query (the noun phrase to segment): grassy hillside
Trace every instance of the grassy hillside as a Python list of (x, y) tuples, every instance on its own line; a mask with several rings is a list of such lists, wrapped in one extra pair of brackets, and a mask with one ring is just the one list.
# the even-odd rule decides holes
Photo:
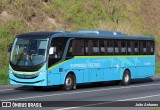
[[(156, 38), (157, 55), (160, 56), (160, 40), (158, 37), (160, 34), (160, 1), (158, 0), (0, 0), (0, 84), (4, 84), (8, 83), (7, 78), (8, 54), (7, 50), (8, 46), (13, 40), (16, 34), (32, 31), (49, 31), (62, 30), (75, 31), (81, 29), (99, 29), (108, 30), (121, 31), (127, 34), (132, 35), (150, 35)], [(158, 65), (156, 72), (160, 74), (160, 68)], [(160, 63), (156, 64), (160, 65)]]

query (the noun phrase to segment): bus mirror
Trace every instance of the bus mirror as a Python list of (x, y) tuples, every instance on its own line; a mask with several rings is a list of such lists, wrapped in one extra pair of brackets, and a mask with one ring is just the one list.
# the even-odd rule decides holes
[(8, 47), (8, 52), (10, 52), (12, 48), (13, 43), (11, 43)]
[(50, 55), (54, 54), (55, 50), (55, 47), (50, 47), (49, 51), (49, 55)]

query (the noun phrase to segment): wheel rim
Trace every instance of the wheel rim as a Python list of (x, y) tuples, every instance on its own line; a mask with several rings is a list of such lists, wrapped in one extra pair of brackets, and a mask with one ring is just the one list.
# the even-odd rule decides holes
[(130, 75), (126, 74), (124, 80), (126, 83), (129, 81), (129, 76)]
[(72, 84), (72, 79), (71, 78), (67, 78), (65, 83), (66, 83), (67, 86), (71, 86)]

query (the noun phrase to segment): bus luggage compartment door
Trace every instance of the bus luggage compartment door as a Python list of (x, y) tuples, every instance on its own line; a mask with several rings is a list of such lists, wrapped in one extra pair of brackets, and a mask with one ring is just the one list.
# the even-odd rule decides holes
[(101, 69), (90, 69), (89, 72), (89, 78), (90, 82), (92, 82), (103, 81), (103, 70)]

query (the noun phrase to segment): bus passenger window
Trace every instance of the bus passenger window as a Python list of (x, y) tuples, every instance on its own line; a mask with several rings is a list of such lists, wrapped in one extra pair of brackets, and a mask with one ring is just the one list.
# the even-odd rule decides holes
[(89, 40), (88, 43), (88, 55), (92, 55), (93, 53), (93, 44), (92, 40)]
[(127, 41), (127, 55), (133, 55), (134, 53), (134, 41)]
[(149, 41), (147, 41), (147, 53), (148, 55), (152, 55), (154, 53), (153, 50), (153, 42)]
[(134, 49), (135, 45), (135, 41), (131, 41), (131, 54), (134, 55), (135, 53), (135, 47)]
[(84, 41), (82, 40), (73, 40), (72, 45), (72, 54), (73, 56), (78, 55), (76, 56), (84, 55)]
[(146, 55), (147, 53), (146, 45), (146, 41), (143, 41), (143, 54)]
[(135, 55), (138, 55), (139, 53), (139, 47), (138, 49), (139, 45), (139, 42), (137, 41), (135, 41), (135, 45), (134, 49)]
[(139, 41), (139, 45), (140, 53), (138, 54), (143, 55), (143, 41)]
[(151, 41), (151, 49), (150, 47), (151, 51), (151, 55), (154, 55), (154, 43), (155, 42)]
[(114, 54), (117, 55), (119, 54), (119, 42), (120, 41), (116, 40), (114, 42)]
[(70, 43), (70, 45), (68, 49), (67, 55), (67, 59), (71, 58), (75, 56), (85, 55), (84, 54), (84, 41), (82, 40), (72, 40)]
[(114, 53), (113, 48), (114, 48), (113, 45), (114, 47), (113, 42), (112, 40), (108, 40), (107, 50), (108, 54), (109, 55), (113, 55), (113, 51)]
[(92, 55), (93, 53), (93, 44), (92, 40), (85, 40), (85, 54), (88, 55)]
[(105, 53), (105, 55), (108, 55), (108, 49), (107, 51), (108, 41), (106, 40), (104, 40)]
[(93, 55), (99, 55), (99, 44), (98, 40), (94, 40), (92, 41), (93, 43)]
[(146, 46), (147, 48), (146, 41), (140, 41), (140, 54), (142, 55), (146, 55), (147, 53), (147, 49)]
[(105, 55), (105, 50), (106, 52), (105, 48), (105, 44), (104, 46), (105, 41), (103, 40), (99, 40), (100, 49), (100, 53), (101, 55)]
[(130, 55), (131, 53), (131, 48), (130, 41), (127, 41), (127, 55)]
[(127, 49), (126, 41), (121, 41), (121, 55), (126, 55), (126, 47)]

